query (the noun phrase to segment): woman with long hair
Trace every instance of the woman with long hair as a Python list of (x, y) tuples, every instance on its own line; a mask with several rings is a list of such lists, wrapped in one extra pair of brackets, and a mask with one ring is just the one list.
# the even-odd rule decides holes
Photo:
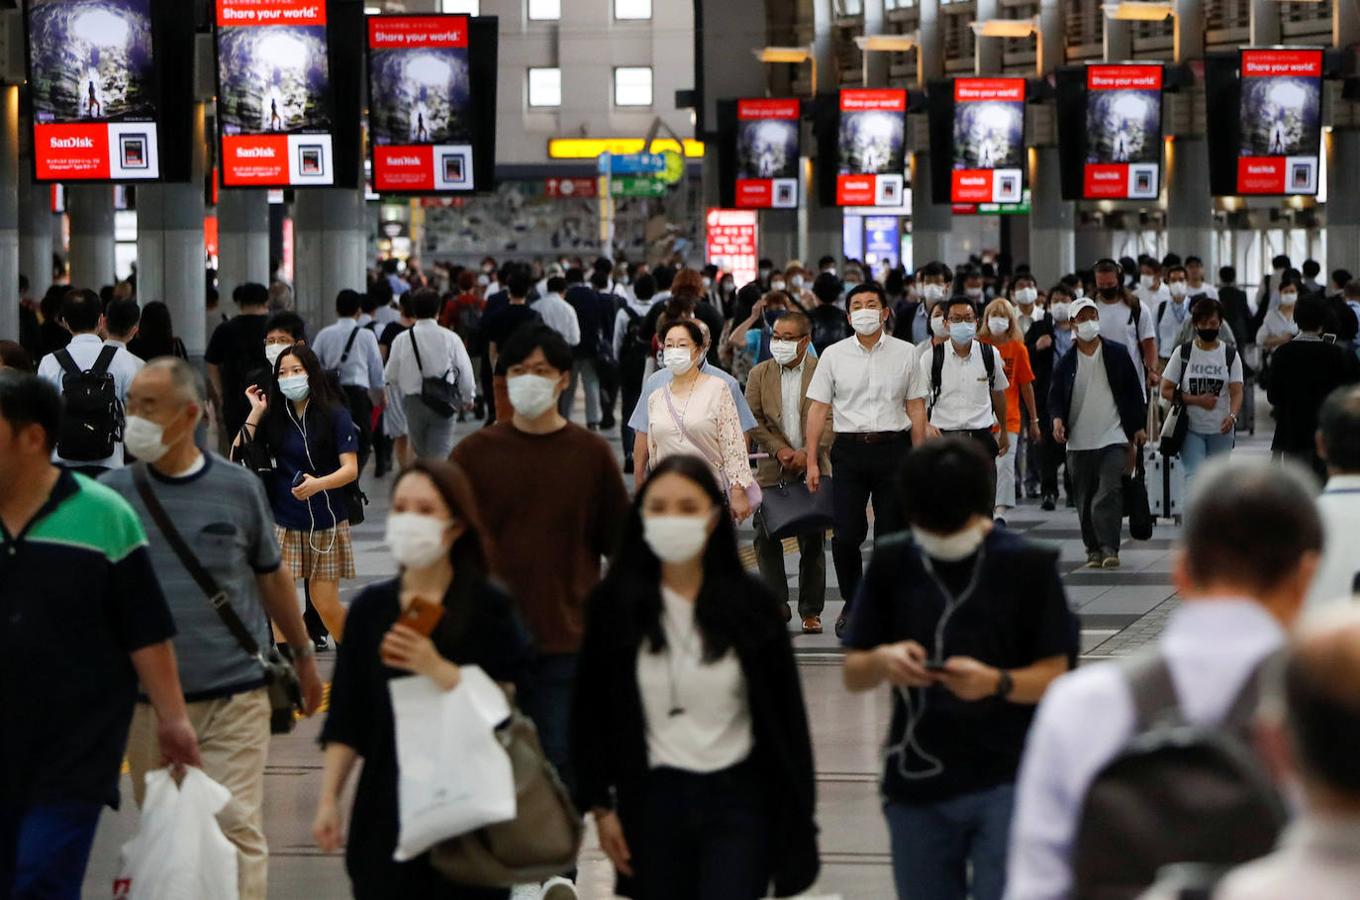
[(716, 377), (700, 372), (706, 339), (699, 323), (692, 319), (679, 319), (666, 324), (658, 333), (663, 345), (663, 361), (674, 377), (670, 382), (652, 393), (647, 399), (650, 427), (648, 434), (648, 459), (656, 464), (675, 454), (697, 454), (706, 459), (728, 496), (732, 516), (740, 522), (753, 513), (746, 489), (753, 483), (745, 436), (741, 428), (737, 407), (727, 384)]
[(256, 384), (245, 390), (252, 409), (233, 444), (233, 451), (250, 441), (262, 446), (275, 463), (264, 479), (275, 520), (283, 562), (294, 578), (303, 580), (311, 603), (338, 645), (342, 639), (346, 612), (339, 600), (339, 580), (355, 576), (347, 500), (341, 489), (358, 479), (356, 426), (342, 401), (337, 397), (314, 352), (299, 342), (278, 355), (267, 393)]
[(573, 710), (574, 753), (580, 808), (593, 812), (603, 849), (617, 871), (617, 894), (642, 900), (749, 900), (766, 896), (772, 882), (776, 896), (796, 895), (814, 881), (818, 868), (813, 757), (797, 668), (778, 602), (759, 578), (743, 569), (722, 492), (708, 465), (696, 457), (679, 455), (660, 463), (637, 495), (623, 541), (607, 576), (591, 597)]
[(998, 297), (986, 306), (984, 314), (987, 330), (983, 340), (996, 348), (1003, 362), (1008, 383), (1006, 390), (1006, 421), (997, 425), (1008, 431), (1009, 439), (1006, 453), (996, 457), (996, 495), (995, 518), (1004, 525), (1007, 513), (1017, 504), (1017, 454), (1022, 425), (1021, 400), (1028, 415), (1028, 424), (1024, 431), (1031, 445), (1041, 438), (1033, 386), (1035, 378), (1016, 309), (1007, 299)]
[(182, 341), (174, 335), (170, 311), (165, 303), (160, 301), (153, 301), (146, 304), (142, 309), (137, 335), (127, 345), (128, 351), (139, 358), (147, 361), (159, 357), (170, 356), (187, 360), (187, 351)]
[[(530, 656), (529, 639), (509, 596), (490, 580), (491, 553), (467, 478), (459, 467), (447, 461), (417, 459), (396, 478), (385, 540), (400, 568), (399, 577), (365, 587), (351, 605), (346, 639), (338, 652), (327, 719), (320, 735), (325, 751), (322, 787), (312, 832), (320, 849), (334, 852), (344, 843), (339, 802), (358, 757), (364, 761), (350, 817), (346, 862), (354, 897), (411, 900), (504, 900), (510, 890), (463, 887), (445, 880), (430, 866), (428, 853), (404, 863), (392, 860), (399, 830), (398, 777), (394, 720), (388, 681), (408, 675), (425, 676), (448, 692), (461, 682), (461, 666), (477, 665), (498, 683), (516, 685)], [(417, 603), (436, 606), (443, 611), (428, 637), (398, 620)]]
[[(1058, 472), (1066, 457), (1064, 448), (1054, 440), (1048, 403), (1053, 371), (1056, 361), (1072, 348), (1074, 339), (1070, 310), (1076, 298), (1073, 288), (1063, 281), (1051, 287), (1046, 298), (1039, 298), (1046, 315), (1035, 318), (1026, 336), (1026, 344), (1035, 378), (1033, 388), (1039, 413), (1041, 440), (1035, 443), (1036, 451), (1026, 463), (1040, 491), (1042, 509), (1050, 511), (1056, 508), (1059, 487)], [(1025, 480), (1030, 483), (1031, 477), (1028, 473)]]

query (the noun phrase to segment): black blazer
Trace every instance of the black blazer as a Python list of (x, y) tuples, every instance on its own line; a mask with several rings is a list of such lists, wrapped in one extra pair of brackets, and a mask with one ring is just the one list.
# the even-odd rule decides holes
[(1047, 349), (1039, 350), (1035, 345), (1040, 338), (1046, 336), (1053, 340), (1055, 326), (1051, 316), (1046, 314), (1042, 320), (1033, 321), (1024, 338), (1035, 380), (1033, 387), (1041, 428), (1046, 433), (1052, 428), (1052, 419), (1048, 414), (1049, 395), (1053, 370), (1057, 357), (1056, 343), (1050, 343)]
[[(786, 628), (773, 595), (757, 578), (747, 575), (745, 590), (728, 598), (734, 618), (734, 648), (746, 679), (754, 739), (751, 761), (765, 784), (771, 833), (768, 877), (779, 897), (799, 894), (814, 882), (820, 867), (816, 837), (814, 760), (799, 677)], [(572, 745), (579, 808), (584, 812), (599, 807), (616, 809), (636, 868), (647, 865), (641, 818), (649, 769), (643, 708), (636, 675), (638, 650), (645, 638), (635, 596), (628, 595), (616, 579), (608, 579), (596, 588), (588, 604), (586, 632), (579, 657), (573, 714)], [(615, 892), (621, 896), (636, 897), (640, 888), (636, 879), (617, 874)]]
[[(1145, 428), (1147, 411), (1138, 371), (1124, 346), (1101, 337), (1102, 356), (1111, 391), (1117, 406), (1122, 427), (1131, 442), (1138, 431)], [(1055, 419), (1062, 419), (1070, 434), (1072, 423), (1070, 419), (1071, 405), (1077, 370), (1077, 354), (1081, 352), (1075, 340), (1072, 348), (1057, 361), (1054, 369), (1049, 402), (1049, 415)]]
[(1268, 398), (1273, 408), (1276, 424), (1271, 450), (1306, 455), (1314, 453), (1319, 410), (1326, 397), (1336, 388), (1357, 381), (1356, 359), (1340, 345), (1322, 341), (1310, 336), (1300, 336), (1277, 348), (1272, 356)]

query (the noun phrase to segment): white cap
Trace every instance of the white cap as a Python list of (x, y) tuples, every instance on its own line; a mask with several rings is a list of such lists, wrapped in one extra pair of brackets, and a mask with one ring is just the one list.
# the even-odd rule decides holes
[(1095, 301), (1089, 298), (1082, 298), (1075, 301), (1070, 308), (1069, 315), (1071, 320), (1075, 321), (1080, 311), (1087, 308), (1095, 309), (1099, 313), (1099, 308)]

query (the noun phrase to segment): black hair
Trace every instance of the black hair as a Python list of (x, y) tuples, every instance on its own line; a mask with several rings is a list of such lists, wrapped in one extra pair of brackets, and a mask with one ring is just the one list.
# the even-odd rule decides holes
[(547, 279), (546, 284), (546, 290), (550, 293), (561, 293), (565, 291), (566, 287), (566, 279), (562, 276), (554, 276)]
[(880, 304), (880, 308), (887, 309), (889, 305), (884, 288), (875, 281), (864, 281), (851, 289), (848, 293), (845, 300), (847, 311), (853, 298), (863, 294), (873, 294)]
[(1203, 264), (1201, 257), (1194, 255), (1187, 255), (1184, 259), (1184, 264), (1187, 268), (1192, 265), (1197, 264), (1202, 266)]
[(73, 332), (90, 332), (96, 329), (103, 311), (103, 305), (98, 295), (88, 289), (71, 289), (62, 297), (61, 316), (69, 330)]
[(1330, 277), (1332, 282), (1343, 289), (1347, 284), (1351, 282), (1353, 277), (1349, 270), (1342, 268), (1338, 268), (1331, 273)]
[(970, 297), (964, 294), (954, 294), (941, 303), (942, 314), (947, 318), (953, 307), (960, 305), (966, 306), (977, 313), (977, 306)]
[(546, 360), (557, 371), (566, 373), (571, 371), (573, 363), (572, 349), (558, 332), (546, 325), (527, 324), (515, 330), (508, 339), (498, 358), (498, 368), (507, 369), (524, 361), (537, 349), (541, 349)]
[(994, 460), (987, 457), (980, 444), (971, 438), (952, 436), (926, 442), (908, 454), (899, 472), (897, 488), (905, 520), (910, 524), (938, 534), (950, 534), (958, 531), (976, 515), (990, 516), (994, 509), (996, 469)]
[(291, 311), (282, 311), (272, 315), (266, 320), (264, 332), (266, 336), (273, 331), (284, 331), (294, 338), (294, 342), (305, 341), (306, 337), (305, 323), (301, 316)]
[(1186, 513), (1182, 539), (1189, 575), (1196, 584), (1206, 585), (1223, 579), (1262, 592), (1271, 590), (1293, 573), (1305, 553), (1322, 551), (1323, 532), (1314, 498), (1318, 488), (1312, 475), (1296, 465), (1228, 458), (1204, 469), (1197, 478)]
[(1353, 473), (1360, 472), (1360, 387), (1349, 385), (1340, 387), (1332, 391), (1321, 406), (1318, 419), (1318, 430), (1321, 435), (1328, 465), (1340, 471)]
[(269, 289), (264, 284), (248, 282), (236, 286), (232, 293), (232, 300), (241, 308), (249, 307), (264, 306), (268, 304), (269, 296)]
[(433, 319), (438, 315), (441, 307), (441, 298), (436, 290), (429, 288), (424, 288), (410, 293), (410, 306), (412, 316), (416, 319)]
[[(649, 300), (654, 297), (657, 292), (657, 286), (656, 281), (653, 275), (644, 273), (637, 278), (633, 284), (633, 291), (636, 298), (643, 301)], [(550, 290), (552, 282), (549, 282)]]
[(906, 282), (904, 274), (898, 269), (894, 269), (890, 271), (885, 279), (884, 286), (888, 294), (893, 296), (900, 295), (905, 289)]
[(27, 276), (21, 273), (20, 273), (18, 278), (19, 282), (19, 287), (20, 293), (26, 292), (30, 287), (30, 282)]
[(365, 313), (371, 315), (378, 309), (379, 305), (377, 298), (367, 288), (364, 293), (360, 295), (360, 309)]
[[(662, 622), (661, 563), (646, 542), (642, 510), (653, 482), (668, 475), (677, 475), (696, 484), (708, 498), (718, 521), (702, 556), (704, 578), (695, 602), (695, 623), (703, 642), (704, 659), (710, 663), (724, 656), (743, 627), (742, 605), (733, 601), (754, 591), (756, 582), (745, 574), (737, 548), (736, 532), (726, 508), (726, 499), (708, 464), (695, 456), (673, 455), (658, 464), (637, 493), (619, 547), (604, 581), (623, 597), (634, 598), (637, 627), (654, 653), (667, 646)], [(774, 602), (769, 603), (773, 616)]]
[(1272, 268), (1281, 269), (1287, 269), (1291, 268), (1291, 262), (1289, 256), (1282, 254), (1273, 257), (1272, 262)]
[(609, 285), (609, 273), (597, 270), (592, 273), (589, 279), (589, 284), (598, 291), (603, 291)]
[(385, 274), (396, 274), (398, 270), (398, 260), (394, 258), (389, 258), (382, 261), (382, 269)]
[(662, 265), (657, 267), (653, 270), (653, 274), (658, 292), (669, 290), (674, 279), (677, 273), (674, 267), (667, 265)]
[(1181, 257), (1177, 254), (1173, 252), (1169, 252), (1162, 258), (1161, 262), (1162, 268), (1168, 268), (1172, 266), (1181, 265)]
[(1224, 319), (1225, 315), (1224, 307), (1219, 300), (1205, 296), (1196, 301), (1190, 309), (1192, 323), (1199, 323), (1207, 320), (1212, 317), (1217, 316), (1221, 323)]
[(390, 283), (384, 277), (374, 282), (368, 286), (367, 292), (371, 300), (374, 304), (375, 309), (389, 305), (394, 295), (394, 291)]
[(578, 267), (573, 267), (566, 270), (565, 277), (566, 283), (569, 285), (583, 284), (585, 280), (585, 275), (583, 270)]
[(1165, 268), (1164, 273), (1168, 281), (1172, 274), (1178, 272), (1188, 277), (1188, 272), (1184, 266), (1179, 264), (1173, 264)]
[(817, 299), (824, 303), (832, 303), (840, 294), (843, 286), (841, 281), (834, 273), (822, 272), (815, 277), (811, 288), (812, 292)]
[[(314, 352), (304, 344), (293, 344), (276, 359), (267, 391), (267, 408), (259, 427), (268, 446), (276, 449), (282, 447), (285, 436), (299, 421), (289, 400), (283, 395), (279, 386), (279, 372), (284, 359), (294, 356), (303, 366), (308, 377), (309, 395), (301, 422), (308, 436), (317, 435), (317, 442), (309, 445), (314, 452), (321, 446), (329, 447), (334, 454), (332, 413), (340, 404), (329, 379)], [(311, 474), (320, 475), (329, 474), (323, 470)], [(327, 462), (323, 461), (318, 464), (324, 468)]]
[(506, 279), (506, 288), (510, 296), (514, 298), (526, 298), (532, 283), (529, 273), (522, 267), (516, 266)]
[(1305, 278), (1315, 278), (1321, 271), (1321, 266), (1316, 260), (1309, 258), (1304, 261), (1301, 268), (1302, 273)]
[(1295, 309), (1294, 320), (1301, 332), (1315, 332), (1324, 328), (1328, 318), (1328, 311), (1326, 303), (1322, 298), (1314, 296), (1305, 296), (1298, 301)]
[(395, 478), (392, 485), (392, 495), (402, 480), (413, 474), (421, 474), (429, 479), (449, 510), (452, 518), (464, 526), (463, 532), (450, 546), (449, 557), (453, 567), (454, 578), (445, 603), (448, 614), (441, 619), (438, 627), (448, 627), (449, 631), (458, 632), (457, 624), (462, 624), (477, 602), (477, 588), (486, 581), (494, 565), (494, 546), (484, 526), (468, 476), (461, 467), (450, 461), (438, 459), (416, 459)]
[(1360, 744), (1360, 704), (1349, 691), (1348, 678), (1337, 678), (1339, 674), (1353, 668), (1345, 653), (1333, 641), (1327, 653), (1310, 654), (1307, 650), (1291, 652), (1284, 667), (1285, 722), (1301, 767), (1306, 775), (1329, 788), (1353, 795), (1360, 795), (1360, 768), (1355, 763), (1355, 750)]
[(135, 299), (126, 298), (119, 300), (115, 300), (109, 304), (105, 314), (107, 329), (110, 335), (121, 336), (127, 334), (138, 325), (141, 319), (141, 311), (140, 307)]
[(30, 374), (35, 370), (33, 359), (25, 348), (17, 342), (10, 340), (0, 340), (0, 367), (6, 367)]
[(1140, 268), (1148, 268), (1155, 274), (1161, 274), (1164, 267), (1163, 263), (1150, 256), (1141, 260), (1139, 264)]
[(697, 348), (702, 348), (705, 343), (704, 333), (695, 319), (685, 317), (672, 319), (659, 327), (657, 331), (658, 340), (664, 343), (667, 336), (672, 329), (678, 327), (685, 328)]
[(1219, 268), (1219, 276), (1221, 282), (1228, 283), (1236, 282), (1237, 273), (1234, 266), (1226, 265)]
[(0, 415), (15, 432), (31, 425), (37, 425), (44, 430), (46, 448), (49, 452), (55, 447), (62, 413), (62, 400), (54, 386), (32, 374), (10, 369), (0, 370)]
[(361, 299), (359, 294), (351, 289), (343, 289), (336, 295), (335, 308), (338, 316), (345, 318), (351, 318), (361, 311)]
[[(163, 356), (174, 356), (175, 349), (172, 318), (168, 306), (160, 301), (152, 301), (141, 310), (137, 341), (144, 356), (148, 360)], [(109, 329), (114, 330), (112, 324)]]
[(824, 269), (829, 265), (836, 265), (836, 259), (830, 255), (823, 255), (818, 262), (818, 268)]

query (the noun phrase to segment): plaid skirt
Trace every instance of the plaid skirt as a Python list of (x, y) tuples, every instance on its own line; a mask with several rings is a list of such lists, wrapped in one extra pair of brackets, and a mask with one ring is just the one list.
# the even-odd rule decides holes
[(318, 581), (336, 581), (356, 577), (349, 522), (343, 520), (334, 528), (314, 531), (289, 529), (276, 525), (276, 538), (280, 546), (282, 565), (288, 569), (294, 579), (312, 579)]

